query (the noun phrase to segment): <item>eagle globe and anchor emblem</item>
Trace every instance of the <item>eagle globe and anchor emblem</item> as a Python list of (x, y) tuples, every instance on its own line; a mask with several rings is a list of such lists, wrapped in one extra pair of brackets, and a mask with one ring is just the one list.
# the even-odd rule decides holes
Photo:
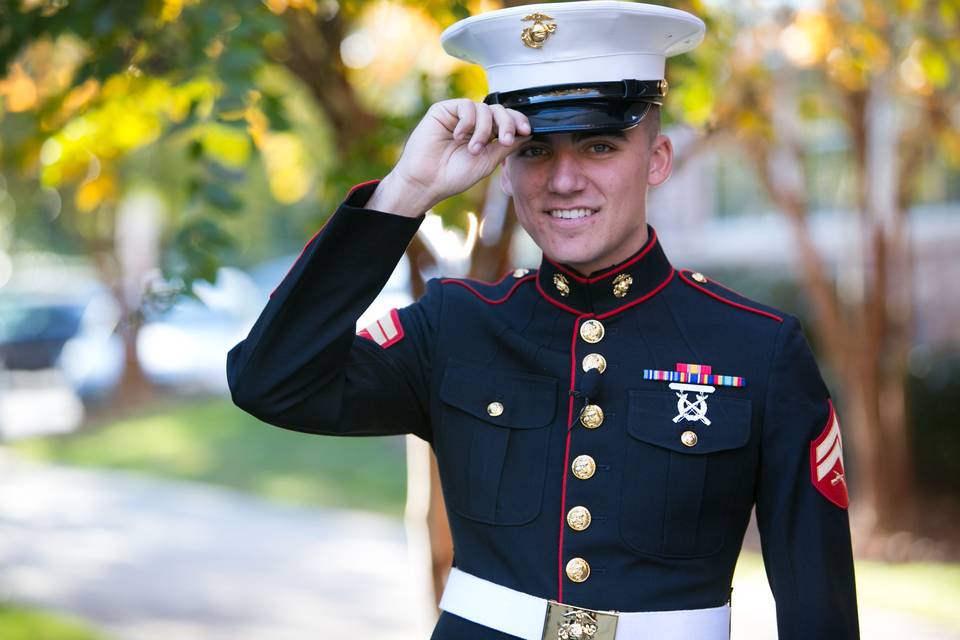
[(598, 630), (598, 626), (597, 619), (587, 611), (581, 610), (571, 610), (563, 614), (564, 620), (557, 633), (557, 640), (589, 640), (595, 638)]
[(542, 48), (544, 43), (557, 29), (557, 25), (552, 22), (545, 22), (554, 20), (549, 16), (538, 12), (526, 16), (522, 18), (522, 22), (533, 21), (534, 25), (524, 28), (521, 34), (521, 39), (524, 45), (530, 48)]

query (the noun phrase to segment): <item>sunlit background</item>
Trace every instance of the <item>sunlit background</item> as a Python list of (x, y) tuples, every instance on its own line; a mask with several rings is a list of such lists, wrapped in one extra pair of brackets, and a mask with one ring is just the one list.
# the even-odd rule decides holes
[[(434, 613), (430, 540), (436, 551), (444, 535), (428, 517), (431, 493), (428, 451), (415, 439), (323, 439), (270, 428), (232, 407), (227, 397), (224, 355), (245, 334), (305, 243), (354, 184), (386, 175), (419, 116), (437, 99), (486, 94), (483, 72), (446, 56), (439, 45), (439, 32), (459, 18), (517, 2), (309, 0), (12, 0), (0, 4), (0, 639), (268, 639), (326, 637), (332, 623), (352, 638), (427, 638)], [(651, 194), (648, 210), (673, 264), (703, 271), (743, 293), (801, 317), (844, 424), (863, 638), (960, 639), (960, 296), (960, 4), (957, 0), (779, 1), (731, 2), (671, 2), (704, 18), (709, 28), (703, 46), (669, 64), (665, 125), (679, 155), (672, 180)], [(416, 299), (431, 276), (452, 275), (490, 280), (539, 262), (538, 250), (515, 224), (509, 202), (492, 180), (437, 205), (380, 297), (359, 324)], [(773, 605), (752, 531), (734, 583), (734, 640), (776, 638)]]

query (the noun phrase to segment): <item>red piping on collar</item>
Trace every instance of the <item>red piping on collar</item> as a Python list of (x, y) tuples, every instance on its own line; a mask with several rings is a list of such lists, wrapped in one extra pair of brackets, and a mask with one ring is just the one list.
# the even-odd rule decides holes
[(671, 267), (670, 273), (665, 280), (658, 285), (654, 289), (640, 297), (624, 305), (598, 315), (593, 313), (585, 313), (556, 301), (545, 293), (538, 278), (536, 284), (537, 289), (546, 300), (563, 310), (583, 317), (584, 319), (589, 318), (605, 319), (621, 312), (626, 309), (641, 303), (645, 301), (663, 289), (672, 279), (676, 271)]
[(645, 301), (663, 289), (672, 279), (675, 273), (676, 273), (672, 266), (670, 272), (666, 279), (655, 288), (641, 297), (613, 310), (606, 312), (597, 316), (598, 319), (604, 319), (616, 314), (628, 308), (636, 305)]
[[(297, 258), (291, 265), (288, 270), (271, 292), (268, 297), (272, 298), (276, 291), (288, 276), (293, 269), (295, 265), (299, 262), (306, 250), (310, 245), (324, 229), (333, 217), (331, 214), (327, 219), (303, 247)], [(380, 182), (380, 179), (374, 179), (356, 185), (351, 188), (344, 200), (345, 201), (351, 197), (358, 189)]]
[[(537, 278), (536, 274), (532, 274), (516, 280), (516, 282), (503, 297), (495, 300), (486, 297), (465, 281), (457, 279), (442, 279), (440, 284), (456, 284), (464, 287), (480, 299), (489, 304), (498, 305), (507, 301), (522, 283)], [(494, 283), (490, 283), (479, 281), (480, 283), (494, 286), (500, 284), (511, 275), (507, 274), (499, 281)]]
[[(584, 315), (583, 312), (559, 302), (555, 300), (546, 294), (541, 285), (539, 278), (537, 278), (536, 287), (542, 297), (559, 308), (570, 313), (577, 315)], [(592, 317), (594, 314), (586, 314), (585, 317)]]
[(651, 230), (651, 234), (648, 240), (647, 245), (641, 252), (625, 263), (607, 270), (596, 276), (589, 278), (578, 275), (568, 269), (548, 258), (545, 259), (557, 269), (561, 271), (576, 281), (585, 284), (591, 284), (604, 279), (615, 273), (621, 272), (641, 259), (657, 244), (657, 236), (655, 230)]
[(685, 273), (681, 270), (680, 275), (681, 280), (687, 284), (717, 300), (734, 307), (763, 316), (767, 317), (782, 323), (784, 321), (782, 317), (775, 314), (732, 301), (725, 298), (713, 292), (689, 279)]

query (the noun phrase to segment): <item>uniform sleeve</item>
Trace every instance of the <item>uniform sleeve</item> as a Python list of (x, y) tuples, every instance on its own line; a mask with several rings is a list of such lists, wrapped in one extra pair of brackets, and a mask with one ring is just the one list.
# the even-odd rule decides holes
[(829, 396), (809, 347), (796, 320), (788, 317), (780, 329), (767, 389), (756, 509), (766, 573), (775, 599), (780, 640), (808, 640), (812, 638), (851, 640), (859, 638), (853, 565), (840, 434)]
[(227, 357), (227, 375), (233, 403), (265, 422), (293, 430), (330, 435), (383, 435), (413, 433), (430, 441), (427, 392), (430, 375), (430, 356), (440, 304), (441, 287), (435, 281), (429, 284), (427, 294), (419, 301), (388, 316), (382, 334), (356, 336), (356, 321), (379, 294), (422, 221), (363, 208), (376, 186), (372, 184), (356, 188), (309, 244), (273, 294), (247, 337), (232, 348)]

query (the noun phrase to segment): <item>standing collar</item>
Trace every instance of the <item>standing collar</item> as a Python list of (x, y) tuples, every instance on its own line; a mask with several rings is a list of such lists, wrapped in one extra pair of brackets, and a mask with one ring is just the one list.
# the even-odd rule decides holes
[(653, 228), (648, 226), (648, 239), (642, 248), (628, 260), (603, 271), (585, 277), (569, 267), (555, 262), (544, 256), (537, 278), (537, 290), (553, 304), (571, 313), (601, 317), (612, 315), (623, 309), (640, 303), (659, 292), (673, 276), (674, 270), (664, 253)]

